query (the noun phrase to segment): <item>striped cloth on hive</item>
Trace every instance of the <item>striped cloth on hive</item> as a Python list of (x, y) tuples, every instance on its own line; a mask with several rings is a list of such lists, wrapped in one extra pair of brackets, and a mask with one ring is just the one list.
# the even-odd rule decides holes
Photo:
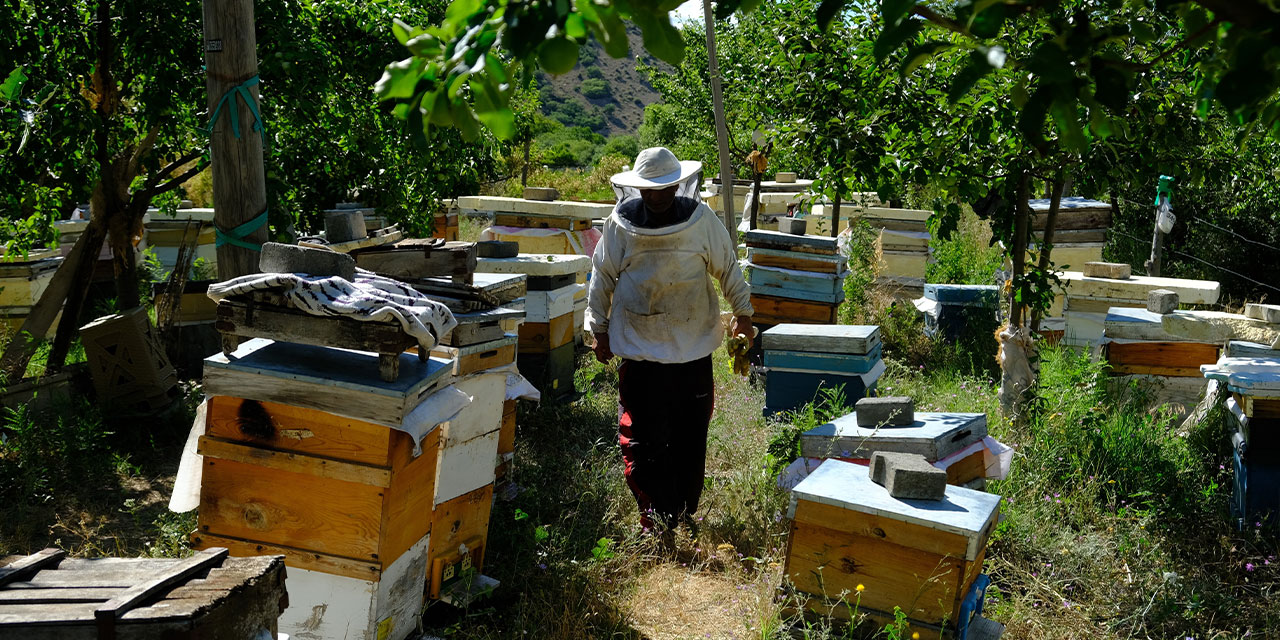
[(287, 273), (268, 273), (250, 274), (212, 285), (208, 288), (208, 296), (215, 301), (256, 291), (275, 291), (283, 294), (293, 306), (311, 315), (343, 317), (366, 322), (398, 322), (406, 333), (418, 340), (420, 349), (428, 351), (437, 345), (439, 338), (456, 326), (457, 322), (448, 307), (401, 282), (358, 268), (355, 280), (351, 281), (335, 276), (326, 277)]

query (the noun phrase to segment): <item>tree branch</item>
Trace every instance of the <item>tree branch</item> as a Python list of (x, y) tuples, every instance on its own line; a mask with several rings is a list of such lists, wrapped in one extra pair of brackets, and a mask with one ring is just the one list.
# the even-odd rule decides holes
[(129, 175), (137, 175), (138, 171), (138, 166), (143, 156), (153, 149), (161, 127), (157, 126), (152, 127), (141, 141), (136, 144), (130, 157), (128, 162), (127, 169)]
[(177, 188), (205, 169), (207, 165), (198, 162), (197, 164), (173, 179), (150, 190), (150, 196), (153, 197)]
[(911, 13), (946, 29), (970, 39), (976, 40), (965, 26), (950, 18), (941, 15), (928, 8), (916, 4), (911, 11)]

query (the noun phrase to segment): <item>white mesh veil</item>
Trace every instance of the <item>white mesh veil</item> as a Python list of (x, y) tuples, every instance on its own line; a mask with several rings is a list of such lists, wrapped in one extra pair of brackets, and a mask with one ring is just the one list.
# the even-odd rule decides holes
[[(676, 194), (676, 198), (688, 198), (700, 203), (702, 174), (699, 170), (681, 183)], [(633, 187), (623, 186), (613, 184), (617, 205), (621, 205), (625, 202), (640, 197), (640, 189)]]

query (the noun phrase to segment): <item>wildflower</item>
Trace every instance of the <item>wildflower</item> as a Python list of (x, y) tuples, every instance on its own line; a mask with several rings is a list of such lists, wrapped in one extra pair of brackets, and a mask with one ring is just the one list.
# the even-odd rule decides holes
[(862, 584), (857, 584), (855, 590), (859, 593), (864, 592), (865, 588), (866, 587)]
[(1251, 563), (1246, 563), (1245, 566), (1246, 571), (1251, 572), (1255, 571), (1255, 566), (1254, 564), (1250, 562)]

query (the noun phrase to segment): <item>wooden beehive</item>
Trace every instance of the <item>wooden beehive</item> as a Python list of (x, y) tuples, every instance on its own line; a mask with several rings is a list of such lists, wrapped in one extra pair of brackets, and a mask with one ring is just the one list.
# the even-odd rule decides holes
[(35, 305), (52, 280), (53, 276), (64, 260), (60, 257), (52, 257), (33, 261), (0, 263), (0, 308), (29, 308)]
[(462, 346), (437, 345), (431, 352), (433, 356), (454, 361), (453, 375), (464, 376), (483, 370), (515, 363), (517, 336), (503, 333), (503, 337), (494, 340)]
[(31, 556), (0, 559), (0, 637), (30, 640), (93, 640), (103, 638), (126, 640), (239, 640), (247, 638), (276, 637), (279, 617), (287, 604), (284, 564), (279, 556), (260, 556), (240, 558), (227, 557), (227, 549), (209, 549), (186, 559), (67, 558), (61, 550), (47, 549)]
[(950, 413), (916, 412), (914, 424), (903, 426), (860, 427), (857, 423), (856, 411), (807, 431), (801, 435), (800, 443), (802, 456), (823, 458), (833, 457), (863, 460), (869, 459), (874, 452), (892, 452), (920, 454), (931, 462), (941, 460), (983, 439), (987, 434), (987, 421), (985, 413)]
[(873, 388), (886, 367), (879, 356), (880, 342), (879, 328), (875, 326), (826, 325), (783, 323), (764, 331), (761, 336), (766, 373), (766, 414), (793, 409), (815, 400), (824, 389), (842, 388), (845, 396), (851, 402), (866, 395)]
[(968, 620), (958, 620), (961, 606), (982, 571), (987, 541), (998, 519), (999, 496), (948, 485), (943, 501), (893, 499), (885, 488), (871, 481), (866, 467), (829, 459), (793, 489), (790, 511), (791, 525), (784, 573), (798, 591), (809, 596), (809, 608), (828, 613), (833, 606), (847, 617), (855, 598), (858, 611), (880, 619), (892, 619), (894, 607), (900, 607), (922, 638), (936, 637), (968, 625)]
[(120, 400), (146, 402), (154, 409), (176, 384), (176, 373), (144, 308), (138, 307), (121, 313), (99, 318), (81, 328), (80, 333), (98, 399), (105, 402)]

